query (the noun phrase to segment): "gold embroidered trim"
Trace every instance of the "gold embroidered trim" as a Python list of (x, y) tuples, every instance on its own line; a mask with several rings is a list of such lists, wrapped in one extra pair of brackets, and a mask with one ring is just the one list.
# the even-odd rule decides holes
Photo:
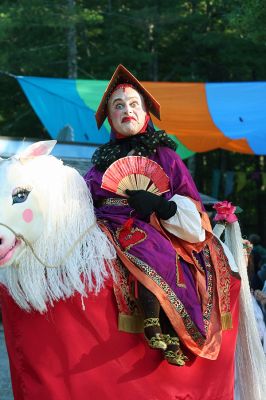
[(179, 257), (179, 256), (176, 252), (176, 285), (179, 287), (186, 288), (186, 284), (184, 283), (180, 283), (179, 268), (179, 262), (180, 264)]
[(199, 347), (203, 347), (206, 338), (202, 335), (186, 310), (183, 304), (180, 300), (175, 294), (169, 286), (150, 266), (128, 252), (124, 252), (128, 259), (134, 263), (136, 267), (137, 267), (143, 272), (159, 286), (166, 294), (168, 299), (182, 319), (185, 327), (190, 336)]
[(194, 251), (192, 251), (192, 254), (191, 252), (193, 260), (197, 267), (200, 271), (204, 272), (205, 275), (205, 271), (204, 269), (199, 262), (196, 256), (195, 255)]
[(100, 206), (128, 206), (128, 202), (127, 199), (117, 198), (108, 198), (104, 199), (99, 202)]
[(200, 271), (204, 272), (207, 282), (207, 290), (208, 298), (206, 306), (204, 310), (203, 311), (203, 318), (205, 330), (206, 334), (208, 331), (209, 325), (211, 317), (211, 315), (213, 307), (214, 279), (214, 274), (213, 267), (211, 262), (209, 249), (205, 246), (202, 253), (204, 262), (205, 264), (206, 272), (205, 270), (202, 266), (197, 258), (193, 252), (192, 253), (192, 257), (196, 266)]
[(230, 310), (231, 309), (230, 294), (230, 284), (231, 280), (230, 275), (230, 269), (229, 265), (228, 260), (218, 239), (214, 238), (214, 243), (215, 251), (217, 256), (217, 260), (216, 265), (218, 276), (218, 288), (219, 288), (221, 312), (222, 328), (223, 330), (232, 329), (232, 318)]
[(192, 339), (197, 345), (199, 348), (203, 347), (205, 342), (205, 338), (198, 329), (197, 327), (186, 310), (183, 304), (180, 300), (165, 281), (147, 264), (135, 256), (121, 248), (121, 246), (115, 234), (114, 233), (113, 237), (115, 244), (120, 247), (126, 257), (138, 268), (147, 276), (155, 282), (165, 293), (169, 301), (182, 319), (186, 330)]
[(206, 307), (203, 313), (203, 317), (206, 334), (208, 332), (209, 324), (211, 319), (211, 315), (213, 308), (213, 300), (214, 290), (215, 278), (214, 269), (213, 265), (211, 261), (210, 254), (209, 250), (207, 246), (203, 249), (203, 257), (206, 269), (207, 281), (207, 287), (208, 299)]
[(180, 345), (180, 341), (178, 337), (169, 337), (168, 341), (167, 339), (167, 343), (168, 345), (172, 344), (170, 345), (175, 345), (179, 346)]
[(116, 273), (116, 281), (113, 282), (113, 288), (117, 303), (118, 307), (119, 313), (125, 314), (129, 314), (136, 313), (138, 309), (137, 305), (134, 300), (130, 296), (130, 289), (128, 281), (129, 277), (129, 273), (127, 269), (123, 265), (119, 258), (115, 261), (114, 266)]
[(145, 336), (145, 338), (147, 341), (149, 345), (152, 349), (156, 349), (165, 350), (167, 349), (167, 345), (163, 339), (163, 335), (160, 333), (156, 333), (153, 337), (149, 339)]
[[(123, 225), (122, 227), (118, 228), (115, 233), (117, 239), (125, 251), (129, 250), (130, 248), (146, 240), (147, 236), (146, 232), (143, 230), (137, 227), (134, 228), (132, 227), (125, 238), (120, 238), (120, 235), (121, 233), (124, 229)], [(139, 232), (144, 236), (138, 240), (137, 239), (134, 243), (134, 234), (138, 232)], [(122, 244), (121, 240), (129, 241), (128, 245), (124, 247)], [(133, 241), (130, 243), (131, 238)]]
[(118, 327), (119, 331), (121, 331), (129, 333), (143, 333), (144, 331), (143, 315), (139, 314), (130, 315), (119, 313), (118, 323)]
[(233, 327), (232, 315), (231, 312), (227, 312), (221, 315), (222, 329), (223, 331), (226, 330), (232, 329)]
[(144, 328), (151, 327), (151, 326), (155, 326), (160, 327), (160, 325), (159, 318), (148, 318), (144, 320)]

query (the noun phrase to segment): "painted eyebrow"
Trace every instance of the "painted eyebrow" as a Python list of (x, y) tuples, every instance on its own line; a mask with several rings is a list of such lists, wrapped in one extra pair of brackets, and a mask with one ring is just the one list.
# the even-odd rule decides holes
[[(113, 104), (117, 101), (124, 101), (124, 100), (120, 98), (117, 98), (113, 100), (112, 104)], [(137, 100), (138, 100), (138, 98), (134, 96), (132, 97), (127, 98), (130, 100), (134, 99)]]

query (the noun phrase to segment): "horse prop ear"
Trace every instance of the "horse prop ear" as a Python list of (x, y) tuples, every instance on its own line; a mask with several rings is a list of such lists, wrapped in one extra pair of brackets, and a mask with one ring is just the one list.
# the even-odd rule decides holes
[(49, 155), (57, 142), (56, 140), (49, 140), (47, 141), (40, 141), (33, 144), (29, 146), (24, 150), (20, 153), (16, 155), (16, 158), (20, 159), (20, 160), (32, 158), (45, 155)]

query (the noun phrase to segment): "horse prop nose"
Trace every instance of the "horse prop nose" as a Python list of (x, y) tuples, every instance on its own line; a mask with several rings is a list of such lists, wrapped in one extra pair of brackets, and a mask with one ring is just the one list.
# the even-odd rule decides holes
[(0, 248), (3, 248), (6, 244), (6, 240), (5, 236), (1, 235), (0, 238)]
[(5, 246), (3, 245), (7, 243), (6, 242), (7, 238), (5, 233), (1, 227), (0, 228), (0, 246)]

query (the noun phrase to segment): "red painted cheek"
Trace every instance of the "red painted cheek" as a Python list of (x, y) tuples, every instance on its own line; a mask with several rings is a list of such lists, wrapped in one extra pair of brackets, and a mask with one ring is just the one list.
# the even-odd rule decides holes
[(33, 219), (33, 213), (31, 209), (25, 209), (23, 212), (22, 216), (24, 221), (27, 223), (30, 223)]
[(116, 120), (120, 115), (121, 112), (118, 110), (114, 111), (114, 114), (113, 115)]

